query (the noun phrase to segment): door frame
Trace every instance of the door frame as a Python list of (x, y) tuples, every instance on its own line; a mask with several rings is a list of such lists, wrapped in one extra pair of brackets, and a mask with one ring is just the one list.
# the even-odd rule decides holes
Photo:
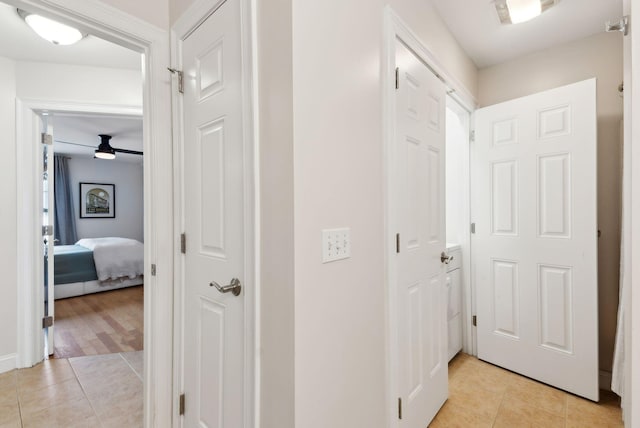
[[(173, 183), (171, 175), (162, 172), (172, 171), (172, 156), (170, 96), (166, 66), (169, 62), (169, 44), (167, 32), (142, 20), (97, 0), (5, 0), (11, 5), (38, 13), (77, 27), (97, 36), (143, 54), (143, 144), (146, 155), (144, 161), (145, 262), (144, 331), (144, 427), (169, 427), (172, 416), (172, 365), (173, 321), (171, 316), (173, 305), (173, 200), (166, 194), (171, 194)], [(34, 234), (32, 218), (38, 203), (28, 195), (17, 192), (17, 229), (18, 243), (17, 284), (30, 284), (34, 253), (36, 254)], [(18, 353), (16, 362), (20, 368), (35, 364), (34, 334), (39, 322), (33, 310), (18, 314)], [(26, 188), (33, 180), (29, 168), (33, 165), (21, 148), (24, 128), (17, 122), (20, 135), (17, 139), (17, 188)], [(18, 287), (18, 304), (25, 308), (35, 308), (38, 303), (32, 299), (37, 297), (25, 287)], [(152, 264), (159, 267), (155, 276), (150, 273)]]
[(41, 332), (42, 319), (44, 315), (42, 302), (45, 298), (42, 285), (44, 280), (44, 269), (41, 263), (32, 264), (34, 260), (40, 260), (44, 257), (42, 246), (35, 243), (42, 241), (39, 232), (42, 221), (40, 214), (42, 205), (42, 181), (39, 175), (39, 164), (42, 160), (39, 144), (40, 133), (47, 131), (41, 128), (39, 115), (44, 112), (54, 113), (84, 113), (142, 117), (142, 109), (136, 107), (62, 102), (46, 100), (16, 98), (16, 156), (18, 169), (17, 180), (17, 188), (30, 190), (26, 192), (18, 192), (18, 241), (17, 245), (18, 261), (18, 283), (32, 285), (18, 288), (18, 306), (21, 311), (18, 320), (18, 349), (16, 366), (20, 368), (33, 366), (44, 359), (44, 345)]
[[(245, 319), (244, 362), (245, 386), (244, 424), (246, 428), (259, 426), (260, 404), (259, 385), (260, 363), (256, 350), (259, 346), (259, 331), (258, 303), (260, 288), (259, 273), (259, 226), (260, 222), (259, 197), (259, 147), (256, 127), (258, 123), (257, 94), (257, 50), (255, 13), (256, 9), (255, 0), (239, 0), (241, 8), (242, 103), (244, 151), (244, 194), (245, 265), (243, 275), (244, 315)], [(181, 427), (183, 419), (178, 411), (179, 397), (184, 391), (184, 380), (182, 375), (184, 367), (183, 349), (184, 343), (183, 327), (184, 323), (183, 305), (185, 282), (184, 268), (185, 256), (180, 252), (179, 235), (184, 230), (184, 183), (182, 162), (184, 157), (183, 120), (183, 97), (178, 90), (177, 81), (174, 77), (172, 81), (172, 111), (174, 147), (173, 151), (174, 207), (174, 227), (177, 232), (174, 254), (174, 281), (176, 285), (174, 299), (174, 328), (175, 334), (173, 347), (174, 415), (172, 426)], [(171, 67), (182, 71), (182, 42), (228, 0), (196, 0), (171, 27)]]
[(397, 414), (399, 363), (397, 356), (398, 342), (397, 285), (397, 263), (395, 259), (395, 234), (397, 230), (397, 210), (393, 203), (396, 195), (395, 170), (395, 159), (393, 146), (395, 135), (395, 61), (396, 51), (395, 44), (398, 39), (412, 50), (430, 70), (443, 81), (447, 87), (447, 93), (456, 99), (472, 113), (477, 103), (474, 98), (463, 85), (454, 76), (449, 73), (437, 58), (391, 7), (387, 5), (384, 10), (384, 17), (382, 66), (383, 136), (383, 175), (384, 179), (383, 192), (384, 216), (383, 240), (384, 244), (384, 262), (386, 297), (385, 301), (386, 323), (386, 374), (385, 378), (387, 407), (387, 424), (390, 428), (399, 427), (400, 423)]
[(472, 355), (477, 355), (475, 328), (472, 324), (472, 315), (476, 313), (475, 304), (476, 293), (472, 285), (472, 271), (471, 232), (470, 225), (472, 221), (471, 210), (471, 146), (473, 142), (474, 128), (474, 111), (461, 100), (447, 93), (446, 109), (451, 108), (455, 114), (466, 113), (468, 136), (467, 142), (462, 154), (462, 161), (468, 166), (462, 179), (465, 184), (461, 198), (465, 202), (461, 209), (465, 223), (459, 225), (464, 231), (463, 241), (459, 243), (462, 257), (462, 268), (460, 277), (462, 282), (461, 290), (462, 306), (462, 351)]

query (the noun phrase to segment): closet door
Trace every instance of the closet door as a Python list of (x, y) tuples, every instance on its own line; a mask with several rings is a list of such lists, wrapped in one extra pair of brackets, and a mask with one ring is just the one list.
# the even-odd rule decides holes
[(444, 84), (401, 42), (396, 43), (396, 65), (398, 69), (398, 88), (396, 92), (396, 134), (393, 149), (395, 160), (395, 182), (394, 201), (397, 212), (398, 233), (396, 242), (397, 284), (398, 343), (399, 381), (398, 390), (401, 396), (401, 427), (422, 428), (428, 425), (448, 397), (447, 322), (447, 297), (445, 281), (447, 259), (442, 259), (441, 254), (446, 250), (445, 209), (445, 116), (446, 96)]

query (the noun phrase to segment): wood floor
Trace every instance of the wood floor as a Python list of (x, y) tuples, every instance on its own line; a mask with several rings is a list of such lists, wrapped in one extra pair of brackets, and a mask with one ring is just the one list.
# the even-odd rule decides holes
[(65, 299), (55, 301), (54, 358), (65, 358), (94, 355), (138, 351), (143, 350), (143, 285)]

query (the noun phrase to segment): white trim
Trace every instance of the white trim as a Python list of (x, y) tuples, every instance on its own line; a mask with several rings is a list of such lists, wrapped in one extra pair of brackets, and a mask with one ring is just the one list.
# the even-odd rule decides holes
[(106, 114), (116, 116), (141, 116), (142, 112), (140, 108), (105, 105), (16, 98), (16, 153), (17, 171), (16, 180), (18, 189), (32, 189), (27, 192), (17, 192), (17, 229), (18, 237), (17, 250), (18, 258), (17, 283), (25, 285), (17, 288), (17, 304), (20, 309), (17, 327), (17, 367), (30, 367), (43, 360), (44, 350), (41, 332), (41, 321), (44, 314), (42, 306), (38, 302), (44, 302), (43, 288), (37, 285), (43, 283), (44, 273), (42, 264), (33, 262), (43, 258), (43, 247), (35, 244), (40, 240), (39, 232), (41, 225), (41, 217), (34, 214), (42, 211), (41, 182), (38, 178), (41, 174), (39, 136), (43, 130), (37, 113), (45, 110), (50, 112)]
[[(170, 97), (166, 67), (169, 62), (169, 46), (167, 32), (97, 0), (8, 0), (7, 3), (72, 24), (85, 31), (120, 45), (136, 50), (144, 55), (143, 70), (143, 90), (144, 178), (145, 244), (145, 267), (144, 364), (144, 427), (167, 427), (171, 425), (172, 411), (172, 384), (171, 380), (173, 335), (171, 314), (173, 307), (173, 234), (172, 199), (166, 196), (171, 193), (173, 183), (170, 175), (165, 172), (172, 170), (172, 154), (170, 112)], [(26, 277), (24, 269), (31, 266), (23, 260), (28, 254), (19, 253), (18, 276)], [(25, 228), (24, 222), (18, 224), (19, 241), (33, 233)], [(24, 214), (33, 203), (23, 198), (17, 209)], [(150, 267), (152, 263), (158, 266), (157, 276), (151, 276)], [(24, 318), (18, 321), (18, 328), (24, 329), (26, 325)], [(18, 352), (27, 352), (18, 359), (29, 357), (27, 348)]]
[(17, 354), (13, 353), (14, 354), (9, 354), (2, 356), (0, 356), (0, 374), (3, 373), (10, 371), (16, 368), (16, 364)]
[(261, 360), (259, 351), (261, 347), (261, 277), (261, 206), (260, 179), (261, 175), (260, 164), (261, 155), (260, 148), (259, 82), (258, 57), (258, 41), (257, 0), (250, 0), (250, 10), (251, 20), (250, 25), (251, 37), (251, 78), (253, 91), (251, 104), (253, 113), (252, 122), (254, 149), (253, 153), (254, 189), (254, 295), (253, 309), (254, 321), (253, 365), (254, 369), (253, 378), (254, 395), (253, 400), (253, 414), (254, 428), (260, 428), (262, 419), (261, 408)]
[(395, 43), (398, 38), (407, 46), (451, 89), (455, 91), (455, 99), (471, 113), (476, 105), (475, 99), (466, 88), (443, 67), (440, 62), (393, 10), (389, 5), (384, 8), (384, 32), (382, 68), (383, 131), (383, 173), (385, 182), (383, 194), (384, 212), (384, 246), (385, 262), (384, 266), (387, 297), (385, 302), (386, 318), (386, 354), (387, 358), (385, 382), (386, 386), (387, 414), (387, 426), (391, 428), (399, 427), (399, 421), (397, 417), (398, 377), (399, 366), (395, 352), (398, 348), (397, 319), (397, 267), (394, 247), (397, 218), (396, 210), (392, 203), (395, 186), (394, 178), (396, 165), (395, 152), (392, 148), (395, 132), (395, 110), (394, 106), (395, 88), (393, 83), (395, 79)]
[[(631, 285), (627, 291), (629, 299), (628, 310), (625, 314), (625, 331), (630, 341), (625, 343), (625, 349), (628, 345), (628, 351), (625, 351), (625, 361), (630, 362), (625, 369), (626, 376), (624, 399), (625, 403), (624, 412), (625, 427), (640, 427), (640, 284), (640, 151), (637, 146), (640, 139), (640, 79), (638, 75), (640, 68), (640, 31), (632, 27), (630, 34), (630, 58), (624, 58), (631, 62), (629, 69), (632, 79), (625, 79), (625, 98), (631, 98), (628, 108), (624, 110), (625, 120), (629, 128), (625, 135), (631, 137), (624, 143), (629, 145), (631, 154), (631, 167), (630, 194), (631, 214), (630, 218), (631, 230), (625, 231), (625, 238), (629, 238), (631, 250), (631, 260), (624, 262), (631, 266)], [(631, 22), (640, 22), (640, 0), (631, 0), (631, 5), (625, 2), (625, 6), (630, 6), (631, 12)]]
[[(459, 99), (449, 94), (447, 98), (447, 108), (455, 112), (459, 116), (464, 114), (467, 141), (462, 154), (462, 161), (466, 166), (462, 180), (463, 184), (464, 182), (461, 198), (464, 202), (462, 208), (462, 217), (465, 223), (458, 225), (463, 231), (463, 241), (459, 242), (461, 255), (461, 265), (462, 269), (461, 274), (462, 287), (461, 288), (463, 301), (462, 312), (462, 336), (463, 352), (476, 356), (474, 345), (475, 329), (472, 325), (473, 303), (474, 296), (472, 284), (471, 267), (471, 236), (470, 225), (471, 221), (470, 186), (470, 152), (472, 142), (470, 138), (472, 123), (472, 114), (467, 107), (462, 104)], [(451, 197), (447, 191), (446, 198)]]
[[(244, 424), (245, 428), (259, 426), (259, 392), (256, 387), (259, 371), (257, 351), (259, 320), (256, 316), (257, 311), (259, 251), (259, 227), (258, 200), (259, 178), (257, 166), (259, 165), (256, 125), (258, 119), (257, 98), (257, 70), (255, 0), (239, 0), (241, 5), (242, 87), (245, 157), (244, 162), (245, 168), (245, 228), (245, 266), (243, 286), (243, 293), (245, 300), (245, 405)], [(171, 28), (171, 63), (173, 68), (182, 70), (182, 42), (227, 0), (196, 0), (180, 17)], [(174, 174), (175, 202), (174, 206), (175, 224), (179, 231), (184, 231), (184, 213), (182, 208), (184, 203), (183, 156), (184, 143), (183, 136), (183, 98), (178, 93), (174, 80), (172, 113), (174, 124), (173, 130), (174, 146)], [(177, 247), (175, 253), (174, 279), (176, 284), (174, 310), (175, 317), (174, 328), (176, 334), (173, 349), (175, 398), (184, 390), (183, 370), (184, 360), (183, 313), (182, 308), (184, 292), (184, 257)], [(184, 420), (174, 411), (173, 426), (180, 427)], [(175, 399), (174, 406), (179, 401)]]

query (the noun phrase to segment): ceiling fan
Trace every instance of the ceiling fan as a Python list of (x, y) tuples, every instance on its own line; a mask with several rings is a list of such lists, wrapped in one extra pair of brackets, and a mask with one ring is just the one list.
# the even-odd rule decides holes
[[(110, 145), (111, 135), (100, 134), (101, 143), (95, 151), (94, 158), (105, 159), (110, 160), (115, 159), (117, 153), (123, 153), (137, 155), (143, 155), (143, 151), (137, 151), (125, 149), (115, 148)], [(57, 142), (65, 144), (70, 144), (80, 146), (93, 148), (93, 146), (56, 140)]]

